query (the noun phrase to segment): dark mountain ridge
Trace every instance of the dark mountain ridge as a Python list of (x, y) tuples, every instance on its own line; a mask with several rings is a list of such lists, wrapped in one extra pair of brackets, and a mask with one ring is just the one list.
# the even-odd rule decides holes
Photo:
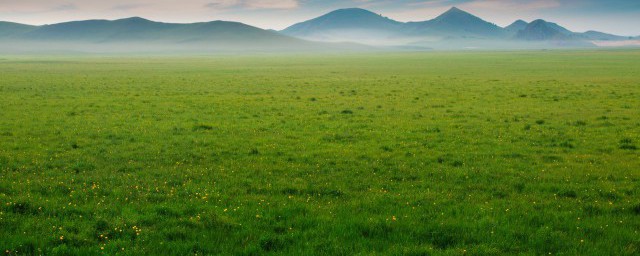
[(441, 35), (459, 37), (499, 37), (504, 35), (503, 29), (496, 25), (455, 7), (450, 9), (450, 10), (431, 20), (420, 22), (408, 22), (405, 27), (409, 30), (411, 34), (424, 34)]
[(543, 20), (539, 19), (534, 21), (530, 23), (523, 29), (517, 32), (516, 37), (517, 39), (534, 41), (555, 40), (568, 40), (572, 39), (571, 35), (572, 33), (554, 23), (547, 22)]
[[(536, 20), (530, 23), (522, 20), (518, 20), (508, 26), (503, 28), (458, 8), (454, 7), (433, 19), (424, 21), (402, 23), (362, 9), (346, 9), (338, 10), (316, 18), (290, 26), (281, 32), (284, 34), (302, 38), (323, 41), (334, 41), (338, 40), (351, 41), (365, 40), (374, 44), (391, 40), (415, 47), (438, 45), (456, 45), (460, 47), (471, 48), (476, 45), (489, 46), (493, 43), (499, 42), (512, 48), (517, 48), (521, 42), (528, 42), (529, 46), (536, 43), (540, 47), (545, 47), (545, 42), (549, 42), (553, 46), (593, 46), (589, 41), (606, 40), (629, 40), (629, 37), (624, 37), (593, 31), (582, 33), (575, 33), (555, 23), (542, 20)], [(336, 33), (339, 31), (346, 31), (349, 33)], [(369, 32), (362, 36), (363, 31)]]
[(23, 34), (32, 30), (36, 28), (36, 26), (34, 26), (22, 24), (10, 22), (1, 22), (0, 20), (0, 38), (14, 36)]
[(340, 9), (326, 14), (314, 19), (293, 25), (283, 30), (283, 33), (288, 35), (303, 36), (318, 32), (319, 31), (328, 31), (338, 29), (342, 30), (347, 29), (375, 30), (386, 31), (391, 31), (400, 29), (403, 23), (387, 18), (367, 10), (356, 8), (350, 8), (348, 9)]
[(505, 49), (559, 47), (594, 47), (597, 41), (630, 41), (640, 39), (636, 37), (625, 37), (594, 31), (575, 33), (557, 24), (543, 20), (536, 20), (529, 23), (520, 19), (503, 28), (458, 8), (454, 7), (433, 19), (419, 22), (399, 22), (367, 10), (358, 8), (340, 9), (310, 20), (295, 24), (281, 31), (265, 30), (237, 22), (217, 21), (183, 24), (157, 22), (138, 17), (115, 20), (94, 20), (76, 21), (40, 26), (33, 26), (8, 22), (0, 22), (0, 50), (9, 51), (13, 49), (47, 49), (99, 51), (107, 50), (122, 51), (146, 51), (150, 49), (154, 51), (246, 51), (298, 50), (303, 51), (346, 49), (350, 50), (369, 49), (368, 45), (390, 49)]
[(37, 27), (19, 36), (21, 39), (38, 40), (71, 41), (104, 42), (127, 41), (170, 42), (179, 42), (210, 39), (227, 40), (254, 39), (293, 41), (300, 41), (300, 40), (287, 37), (275, 32), (264, 30), (237, 22), (217, 21), (199, 23), (183, 24), (164, 23), (152, 21), (137, 17), (116, 20), (97, 20), (75, 21)]
[(518, 33), (521, 30), (525, 29), (529, 23), (526, 22), (522, 20), (517, 20), (508, 26), (504, 28), (506, 32), (510, 35), (514, 35)]
[(137, 17), (116, 20), (94, 20), (76, 21), (40, 26), (31, 26), (13, 23), (0, 23), (0, 48), (16, 51), (46, 50), (59, 51), (114, 52), (145, 52), (149, 51), (158, 52), (191, 51), (196, 52), (219, 51), (308, 51), (344, 49), (355, 50), (367, 47), (350, 44), (331, 44), (316, 42), (311, 42), (296, 38), (287, 36), (275, 31), (265, 30), (237, 22), (216, 21), (186, 24), (167, 23), (157, 22)]

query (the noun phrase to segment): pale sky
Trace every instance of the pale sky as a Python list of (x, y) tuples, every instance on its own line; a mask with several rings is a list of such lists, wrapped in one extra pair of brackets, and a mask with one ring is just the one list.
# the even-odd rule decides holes
[(218, 20), (236, 21), (266, 29), (282, 29), (292, 24), (316, 17), (336, 9), (355, 7), (364, 8), (399, 21), (424, 21), (435, 17), (453, 6), (457, 6), (490, 22), (505, 26), (518, 19), (529, 21), (540, 18), (557, 23), (577, 32), (594, 30), (628, 36), (640, 36), (640, 0), (448, 0), (264, 0), (80, 0), (0, 0), (0, 20), (37, 25), (76, 20), (97, 19), (114, 19), (138, 16), (156, 21), (185, 23)]

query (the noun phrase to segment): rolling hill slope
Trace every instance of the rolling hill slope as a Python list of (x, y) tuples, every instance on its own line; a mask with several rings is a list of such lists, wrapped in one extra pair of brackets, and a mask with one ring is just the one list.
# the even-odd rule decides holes
[(412, 35), (432, 35), (452, 37), (463, 38), (468, 37), (497, 38), (505, 35), (505, 31), (500, 27), (496, 25), (455, 7), (454, 7), (434, 19), (421, 22), (411, 22), (406, 24), (406, 28)]
[(22, 35), (23, 34), (33, 30), (38, 27), (34, 26), (26, 25), (17, 23), (7, 22), (1, 22), (0, 20), (0, 39), (5, 38)]
[(65, 41), (80, 41), (100, 43), (117, 42), (133, 42), (137, 41), (152, 42), (174, 42), (181, 43), (206, 41), (208, 43), (213, 43), (221, 41), (243, 43), (243, 41), (254, 43), (271, 42), (290, 43), (294, 42), (301, 43), (302, 41), (270, 31), (264, 30), (236, 22), (216, 21), (202, 23), (182, 24), (176, 24), (155, 22), (136, 17), (112, 21), (98, 20), (79, 21), (42, 26), (23, 34), (20, 38), (32, 40)]
[(513, 36), (517, 34), (520, 31), (526, 28), (529, 23), (526, 22), (522, 20), (518, 20), (504, 28), (507, 34)]
[(495, 25), (459, 8), (454, 7), (433, 19), (424, 21), (402, 23), (362, 9), (343, 9), (332, 12), (314, 19), (296, 24), (282, 31), (283, 34), (311, 40), (334, 42), (356, 42), (379, 46), (402, 45), (418, 49), (431, 48), (444, 48), (448, 49), (473, 48), (493, 49), (540, 48), (554, 47), (593, 46), (589, 41), (600, 40), (628, 40), (629, 38), (593, 31), (582, 33), (575, 33), (555, 23), (539, 20), (529, 23), (520, 19), (505, 28)]
[(625, 41), (631, 41), (639, 38), (619, 36), (595, 31), (575, 33), (555, 23), (537, 19), (530, 23), (519, 20), (503, 28), (460, 9), (454, 7), (434, 19), (417, 22), (399, 22), (367, 10), (358, 8), (340, 9), (310, 20), (295, 24), (281, 31), (265, 30), (237, 22), (219, 21), (183, 24), (157, 22), (138, 17), (115, 20), (91, 20), (67, 22), (52, 25), (34, 26), (8, 22), (0, 22), (0, 52), (29, 52), (33, 51), (88, 52), (195, 52), (298, 51), (371, 50), (375, 48), (411, 50), (442, 49), (513, 49), (561, 47), (592, 47), (600, 42), (618, 44)]
[(520, 30), (516, 35), (516, 38), (523, 40), (535, 41), (556, 40), (569, 40), (574, 39), (571, 32), (560, 26), (554, 23), (548, 22), (540, 19), (532, 22), (528, 24), (525, 28)]
[(363, 43), (377, 43), (393, 41), (403, 34), (403, 23), (395, 21), (364, 9), (354, 8), (337, 10), (314, 19), (299, 23), (291, 26), (281, 31), (283, 34), (309, 40), (333, 42), (343, 42), (345, 41)]
[(626, 37), (595, 31), (588, 31), (584, 33), (581, 33), (580, 36), (584, 38), (589, 40), (608, 41), (616, 41), (629, 40), (634, 38), (632, 37)]
[(197, 52), (220, 51), (316, 51), (367, 48), (349, 44), (331, 44), (311, 42), (283, 35), (277, 32), (265, 30), (237, 22), (217, 21), (187, 24), (179, 24), (156, 22), (137, 17), (117, 20), (92, 20), (68, 22), (42, 26), (12, 25), (12, 33), (0, 33), (0, 45), (7, 51), (67, 51), (90, 52)]
[(367, 10), (356, 8), (352, 8), (348, 9), (342, 9), (334, 11), (314, 19), (293, 25), (281, 31), (285, 34), (297, 36), (307, 36), (316, 33), (337, 30), (345, 30), (350, 29), (367, 30), (392, 31), (399, 29), (403, 24)]

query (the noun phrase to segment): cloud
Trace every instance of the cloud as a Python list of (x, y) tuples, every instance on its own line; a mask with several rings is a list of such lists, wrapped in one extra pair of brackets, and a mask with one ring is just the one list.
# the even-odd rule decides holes
[(295, 0), (254, 0), (252, 1), (245, 1), (246, 3), (245, 5), (250, 8), (256, 8), (261, 9), (259, 8), (270, 9), (290, 9), (297, 8), (299, 3)]
[(475, 9), (480, 9), (498, 11), (511, 11), (515, 10), (522, 11), (534, 11), (554, 8), (562, 6), (558, 0), (492, 0), (476, 0), (466, 3), (465, 3), (460, 6), (464, 8)]
[(205, 7), (213, 9), (222, 9), (237, 8), (260, 9), (292, 9), (296, 8), (300, 5), (297, 0), (213, 0), (206, 4), (205, 3)]
[(144, 7), (149, 6), (149, 4), (122, 4), (114, 6), (110, 9), (114, 10), (119, 11), (127, 11), (136, 9)]
[(76, 10), (77, 8), (77, 6), (69, 3), (70, 4), (64, 4), (56, 6), (53, 9), (53, 11), (65, 11)]
[(205, 7), (213, 9), (226, 9), (232, 7), (240, 7), (241, 5), (241, 1), (239, 0), (215, 0), (205, 4)]

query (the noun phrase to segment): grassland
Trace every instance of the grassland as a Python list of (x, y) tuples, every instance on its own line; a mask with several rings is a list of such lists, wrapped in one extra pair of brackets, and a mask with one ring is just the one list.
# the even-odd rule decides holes
[(367, 55), (203, 57), (0, 57), (0, 250), (10, 255), (44, 254), (48, 255), (231, 254), (351, 255), (356, 254), (423, 255), (494, 255), (498, 254), (639, 255), (640, 249), (640, 50), (616, 51), (409, 53)]

